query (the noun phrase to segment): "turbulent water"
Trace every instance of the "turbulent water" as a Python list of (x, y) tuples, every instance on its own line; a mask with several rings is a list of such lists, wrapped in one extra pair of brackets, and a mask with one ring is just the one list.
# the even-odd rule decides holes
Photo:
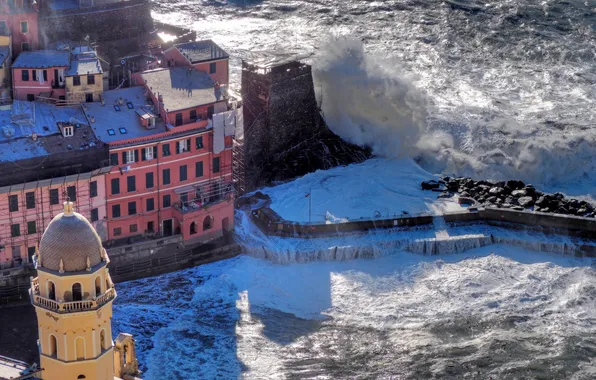
[(498, 178), (515, 177), (573, 192), (592, 193), (596, 159), (595, 109), (596, 97), (596, 3), (592, 0), (501, 0), (497, 1), (457, 0), (441, 1), (419, 0), (357, 1), (351, 0), (271, 1), (230, 0), (154, 1), (155, 18), (181, 25), (192, 25), (201, 38), (213, 38), (233, 55), (233, 80), (239, 85), (239, 59), (252, 59), (278, 55), (306, 57), (314, 64), (317, 87), (327, 120), (335, 131), (354, 142), (371, 144), (380, 155), (414, 155), (424, 167), (435, 171)]
[[(263, 259), (246, 256), (154, 278), (119, 284), (119, 295), (114, 308), (114, 330), (133, 332), (139, 346), (139, 358), (147, 379), (372, 379), (596, 379), (596, 274), (592, 261), (501, 245), (474, 248), (458, 255), (424, 256), (393, 250), (390, 255), (367, 260), (298, 262), (301, 256), (287, 251), (274, 261), (275, 251), (288, 248), (280, 242), (272, 248), (257, 231), (242, 230), (247, 224), (239, 223), (242, 231), (263, 246)], [(232, 55), (232, 82), (237, 89), (240, 77), (240, 59), (268, 59), (274, 56), (301, 57), (313, 64), (319, 102), (332, 129), (353, 142), (370, 145), (378, 155), (414, 157), (426, 170), (498, 178), (516, 177), (572, 193), (591, 194), (596, 172), (595, 104), (596, 100), (596, 3), (590, 1), (514, 0), (485, 1), (463, 0), (350, 1), (346, 0), (278, 1), (154, 0), (154, 17), (178, 25), (191, 25), (202, 38), (213, 38)], [(317, 252), (315, 240), (297, 244)], [(385, 238), (371, 238), (377, 246)], [(440, 234), (450, 233), (439, 223)]]
[(329, 379), (593, 379), (596, 375), (596, 274), (588, 261), (535, 253), (505, 246), (478, 248), (465, 254), (438, 258), (403, 253), (376, 259), (281, 265), (245, 256), (168, 275), (119, 285), (119, 296), (114, 309), (114, 329), (133, 333), (139, 345), (139, 355), (148, 379), (301, 379), (306, 378)]

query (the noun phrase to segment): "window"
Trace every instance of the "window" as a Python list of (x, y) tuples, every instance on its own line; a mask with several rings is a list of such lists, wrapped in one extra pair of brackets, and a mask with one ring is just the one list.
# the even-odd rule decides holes
[(154, 187), (154, 174), (151, 172), (145, 174), (146, 178), (146, 189), (149, 189)]
[(187, 140), (181, 140), (176, 143), (176, 153), (178, 154), (190, 151), (190, 139), (185, 139)]
[(210, 74), (212, 74), (216, 73), (216, 63), (210, 63)]
[(122, 231), (120, 227), (116, 227), (118, 228), (114, 228), (113, 233), (114, 236), (120, 236), (122, 233)]
[(35, 246), (31, 247), (28, 247), (27, 249), (28, 261), (29, 263), (33, 263), (33, 257), (35, 256), (36, 248)]
[(163, 201), (162, 208), (170, 207), (171, 205), (171, 196), (169, 195), (164, 195), (163, 197)]
[(30, 47), (29, 43), (25, 42), (21, 43), (21, 50), (24, 51), (30, 51)]
[(72, 286), (72, 301), (82, 301), (82, 287), (80, 283), (74, 283)]
[(11, 227), (11, 235), (12, 237), (16, 237), (20, 236), (20, 225), (18, 224), (12, 224)]
[(43, 70), (43, 81), (46, 82), (48, 81), (48, 72), (47, 70)]
[(170, 169), (163, 169), (163, 176), (162, 174), (163, 181), (163, 185), (169, 185), (170, 183)]
[(180, 180), (181, 182), (187, 180), (187, 165), (182, 165), (179, 168)]
[(108, 129), (107, 131), (109, 136), (114, 136), (116, 134), (114, 130), (115, 129)]
[(85, 96), (85, 102), (93, 102), (94, 98), (93, 100), (93, 94), (91, 93), (86, 93)]
[(119, 105), (114, 105), (114, 107), (115, 111), (119, 111), (117, 112), (121, 111), (121, 109)]
[(196, 148), (197, 149), (202, 149), (203, 147), (203, 137), (201, 136), (195, 138)]
[(7, 28), (6, 21), (2, 20), (1, 22), (0, 20), (0, 34), (3, 35), (7, 34), (8, 32)]
[(170, 145), (169, 143), (167, 144), (162, 145), (162, 153), (163, 157), (166, 157), (171, 155), (170, 149)]
[(70, 137), (74, 135), (74, 128), (71, 126), (64, 126), (63, 129), (64, 133), (64, 137)]
[(26, 208), (29, 209), (34, 209), (35, 207), (35, 193), (33, 192), (27, 192), (26, 195)]
[(150, 198), (146, 199), (146, 211), (153, 211), (154, 209), (154, 198)]
[(138, 229), (137, 224), (131, 224), (129, 227), (129, 231), (132, 233), (137, 232)]
[(119, 127), (119, 132), (122, 134), (127, 134), (127, 132), (126, 128), (122, 127), (120, 129)]
[(178, 126), (182, 125), (183, 123), (182, 113), (177, 113), (175, 116), (175, 125)]
[(135, 215), (137, 213), (136, 210), (136, 201), (132, 201), (134, 202), (128, 202), (128, 215)]
[(203, 172), (203, 162), (201, 161), (199, 161), (195, 163), (195, 176), (198, 178), (202, 177), (204, 175)]
[(120, 205), (112, 205), (112, 218), (117, 218), (121, 216), (120, 207)]
[(21, 33), (28, 33), (28, 22), (26, 21), (21, 21), (20, 25)]
[(193, 122), (197, 120), (197, 114), (196, 110), (191, 110), (190, 113), (190, 121)]
[(111, 179), (111, 194), (113, 195), (118, 194), (120, 193), (119, 184), (119, 178), (113, 178), (115, 179)]
[(142, 161), (151, 160), (154, 158), (156, 158), (156, 146), (152, 146), (154, 147), (148, 147), (144, 148), (141, 150), (142, 154), (141, 159)]
[(27, 94), (27, 101), (32, 102), (35, 100), (35, 95), (33, 94)]
[(119, 164), (118, 159), (118, 155), (117, 153), (113, 153), (111, 154), (110, 155), (110, 161), (111, 165), (117, 165)]
[(73, 76), (73, 86), (80, 86), (81, 82), (80, 80), (80, 76)]
[(36, 229), (36, 222), (34, 221), (30, 221), (28, 222), (27, 223), (27, 233), (30, 234), (34, 234), (37, 232)]
[(50, 189), (49, 191), (50, 201), (50, 205), (55, 205), (59, 204), (59, 194), (58, 189)]
[(72, 202), (76, 201), (76, 187), (74, 186), (68, 186), (67, 189), (67, 195)]
[(214, 113), (214, 106), (209, 106), (208, 109), (208, 118), (211, 119)]
[(195, 222), (193, 221), (190, 226), (190, 234), (192, 235), (197, 233), (197, 227)]
[(133, 103), (129, 101), (128, 103), (127, 101), (127, 108), (130, 109), (134, 109), (134, 107)]
[(98, 208), (95, 208), (91, 210), (91, 222), (99, 221), (98, 220)]
[(92, 181), (91, 183), (90, 181), (90, 197), (95, 197), (98, 195), (97, 188), (97, 183), (96, 181)]
[(9, 195), (9, 211), (12, 212), (18, 211), (18, 195)]
[(87, 78), (87, 84), (90, 85), (94, 85), (95, 83), (95, 76), (93, 75), (88, 75)]
[(220, 159), (219, 157), (215, 157), (214, 159), (213, 157), (213, 168), (212, 166), (213, 173), (218, 173), (220, 170)]
[(32, 70), (32, 79), (33, 81), (37, 81), (38, 80), (37, 75), (37, 70)]
[(127, 191), (130, 192), (136, 191), (136, 183), (135, 176), (128, 176), (127, 179)]
[(133, 150), (129, 151), (123, 152), (123, 161), (126, 163), (133, 163), (135, 162), (136, 150)]

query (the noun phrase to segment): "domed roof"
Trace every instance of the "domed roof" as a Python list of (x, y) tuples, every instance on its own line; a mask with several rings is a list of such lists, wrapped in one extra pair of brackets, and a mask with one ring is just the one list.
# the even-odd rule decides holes
[(83, 271), (88, 267), (88, 258), (92, 267), (102, 262), (102, 255), (103, 249), (100, 238), (93, 227), (85, 217), (72, 211), (72, 202), (65, 202), (65, 211), (55, 217), (49, 224), (43, 235), (39, 245), (39, 251), (41, 267), (57, 271), (61, 271), (61, 259), (63, 263), (63, 268), (64, 272)]

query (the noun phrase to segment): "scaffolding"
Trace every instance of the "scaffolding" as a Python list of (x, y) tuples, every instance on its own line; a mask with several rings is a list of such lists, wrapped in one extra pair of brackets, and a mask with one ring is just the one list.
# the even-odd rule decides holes
[(243, 140), (235, 140), (235, 138), (233, 142), (232, 159), (232, 180), (236, 190), (237, 197), (244, 195), (246, 191), (245, 182), (245, 172), (244, 151), (244, 147)]

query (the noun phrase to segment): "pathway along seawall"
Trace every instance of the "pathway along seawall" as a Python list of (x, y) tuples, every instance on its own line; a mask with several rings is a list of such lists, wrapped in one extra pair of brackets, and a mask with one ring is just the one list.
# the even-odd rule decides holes
[[(399, 249), (427, 255), (450, 253), (460, 253), (470, 249), (493, 244), (508, 244), (538, 251), (557, 253), (579, 257), (596, 257), (596, 219), (529, 211), (518, 211), (494, 208), (472, 208), (467, 211), (436, 216), (430, 215), (420, 215), (387, 219), (349, 221), (344, 223), (307, 223), (287, 221), (270, 208), (264, 207), (251, 212), (252, 220), (266, 235), (284, 237), (305, 238), (309, 239), (356, 235), (371, 231), (383, 229), (395, 229), (395, 239), (386, 240), (354, 246), (334, 247), (308, 251), (273, 250), (267, 247), (244, 247), (248, 254), (277, 262), (287, 262), (323, 260), (343, 260), (357, 258), (369, 258), (384, 255), (387, 249)], [(400, 232), (432, 228), (435, 218), (443, 218), (445, 222), (455, 227), (469, 225), (483, 225), (495, 227), (495, 232), (503, 229), (532, 232), (540, 234), (566, 236), (577, 238), (573, 243), (568, 239), (559, 239), (560, 241), (542, 241), (535, 239), (525, 239), (514, 234), (478, 234), (420, 239), (409, 236)]]

